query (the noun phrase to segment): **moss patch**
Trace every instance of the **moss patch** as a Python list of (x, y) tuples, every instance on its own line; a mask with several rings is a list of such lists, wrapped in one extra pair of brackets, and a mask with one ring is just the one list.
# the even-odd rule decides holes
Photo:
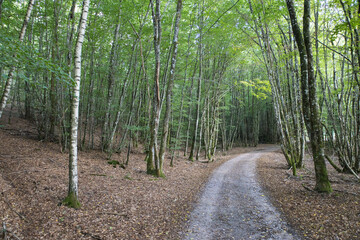
[(74, 192), (70, 192), (72, 193), (69, 193), (67, 197), (62, 201), (63, 205), (76, 209), (80, 209), (81, 207), (81, 205), (76, 196)]
[(111, 160), (113, 161), (108, 161), (108, 164), (112, 165), (115, 169), (117, 165), (120, 165), (120, 162), (119, 161)]
[(116, 168), (118, 164), (121, 168), (126, 169), (126, 166), (118, 161), (112, 160), (113, 161), (108, 161), (108, 164), (112, 165), (115, 169)]

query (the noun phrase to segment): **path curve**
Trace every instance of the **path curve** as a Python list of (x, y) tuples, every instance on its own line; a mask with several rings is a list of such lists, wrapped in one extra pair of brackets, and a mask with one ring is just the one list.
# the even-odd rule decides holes
[(202, 192), (199, 200), (190, 216), (189, 225), (187, 230), (184, 234), (184, 240), (204, 240), (237, 239), (235, 240), (248, 239), (279, 239), (283, 240), (300, 239), (289, 232), (293, 232), (287, 224), (281, 218), (280, 214), (267, 198), (256, 179), (255, 171), (256, 165), (256, 160), (268, 152), (278, 150), (273, 147), (255, 151), (241, 155), (228, 161), (215, 170)]

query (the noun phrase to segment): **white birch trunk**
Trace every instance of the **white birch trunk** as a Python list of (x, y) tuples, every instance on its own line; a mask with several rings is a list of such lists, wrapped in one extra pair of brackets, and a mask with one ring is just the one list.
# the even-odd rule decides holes
[(81, 58), (82, 46), (84, 39), (88, 13), (89, 5), (89, 0), (84, 0), (83, 5), (82, 15), (80, 21), (79, 33), (75, 51), (75, 72), (74, 70), (75, 82), (73, 88), (73, 93), (71, 113), (71, 138), (69, 158), (69, 183), (68, 196), (70, 201), (69, 206), (77, 208), (75, 201), (77, 202), (78, 192), (78, 181), (77, 158), (78, 127), (79, 106), (80, 92), (81, 68)]
[[(1, 99), (0, 110), (0, 120), (2, 115), (4, 109), (6, 106), (7, 101), (10, 94), (11, 87), (13, 80), (13, 75), (15, 68), (15, 66), (12, 66), (9, 71), (7, 80), (5, 86), (3, 94)], [(35, 3), (35, 0), (29, 0), (28, 8), (26, 14), (21, 31), (20, 32), (19, 41), (22, 43), (24, 38), (28, 24), (32, 11), (33, 7)], [(16, 53), (14, 53), (14, 58), (16, 55)]]

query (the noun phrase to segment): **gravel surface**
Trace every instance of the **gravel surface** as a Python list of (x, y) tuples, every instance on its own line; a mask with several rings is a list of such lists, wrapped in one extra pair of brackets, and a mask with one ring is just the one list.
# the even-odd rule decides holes
[(281, 218), (280, 214), (270, 202), (257, 181), (255, 174), (256, 160), (266, 153), (277, 150), (277, 148), (272, 147), (240, 155), (228, 161), (215, 170), (209, 181), (206, 185), (196, 206), (190, 217), (188, 224), (188, 228), (183, 235), (185, 240), (196, 239), (214, 239), (218, 240), (223, 239), (300, 239), (294, 236), (290, 227)]

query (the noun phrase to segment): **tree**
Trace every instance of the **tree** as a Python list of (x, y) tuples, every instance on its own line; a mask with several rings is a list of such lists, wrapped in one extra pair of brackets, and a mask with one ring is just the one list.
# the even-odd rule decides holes
[(118, 53), (120, 33), (121, 21), (121, 4), (119, 7), (119, 12), (118, 21), (115, 28), (114, 35), (113, 43), (111, 49), (109, 61), (108, 83), (107, 104), (104, 123), (102, 131), (102, 149), (106, 151), (110, 151), (112, 150), (108, 148), (112, 145), (109, 132), (113, 130), (110, 128), (111, 122), (111, 107), (113, 99), (114, 92), (115, 78), (115, 74), (117, 62), (116, 58)]
[[(0, 106), (0, 118), (1, 118), (9, 96), (13, 80), (13, 75), (15, 70), (15, 66), (12, 66), (9, 71), (8, 75), (3, 94), (1, 99)], [(19, 40), (19, 42), (23, 42), (25, 35), (26, 31), (30, 18), (35, 2), (35, 0), (29, 0), (28, 6), (25, 17), (23, 23), (20, 33)], [(16, 54), (17, 53), (14, 53), (14, 58)]]
[(189, 158), (190, 161), (194, 161), (194, 154), (196, 150), (196, 146), (198, 130), (200, 118), (200, 114), (201, 94), (201, 87), (203, 75), (203, 65), (202, 67), (203, 61), (203, 44), (202, 40), (203, 36), (203, 24), (204, 26), (203, 20), (204, 16), (203, 15), (203, 4), (199, 4), (198, 8), (199, 14), (199, 39), (198, 43), (199, 61), (199, 68), (197, 92), (196, 99), (197, 97), (196, 104), (196, 116), (193, 124), (194, 126), (194, 130), (192, 138), (192, 143)]
[(163, 121), (163, 130), (159, 154), (160, 162), (161, 169), (164, 161), (164, 159), (165, 151), (167, 143), (169, 129), (169, 125), (171, 106), (171, 98), (175, 75), (175, 71), (178, 49), (178, 39), (180, 24), (181, 15), (182, 7), (182, 0), (178, 0), (177, 3), (176, 17), (175, 24), (174, 32), (172, 50), (173, 48), (172, 56), (171, 60), (170, 73), (169, 79), (167, 83), (166, 96), (166, 104), (165, 117)]
[(80, 90), (81, 74), (81, 63), (82, 47), (84, 39), (89, 8), (90, 0), (84, 0), (83, 3), (82, 13), (81, 15), (79, 27), (78, 38), (76, 43), (75, 54), (75, 66), (73, 92), (72, 100), (71, 119), (71, 140), (69, 156), (69, 181), (68, 194), (64, 201), (65, 205), (72, 207), (76, 209), (81, 207), (80, 203), (78, 199), (78, 172), (77, 168), (78, 152), (77, 146), (78, 140), (78, 126)]
[[(161, 0), (156, 0), (155, 5), (153, 1), (151, 0), (152, 16), (153, 22), (154, 40), (155, 62), (154, 81), (153, 108), (151, 120), (150, 131), (150, 137), (149, 152), (147, 158), (147, 172), (150, 173), (155, 173), (158, 177), (163, 175), (159, 159), (158, 139), (157, 139), (159, 128), (160, 117), (161, 111), (160, 80), (160, 71), (161, 67), (160, 63), (161, 59), (160, 57), (161, 35), (161, 25), (160, 4)], [(153, 165), (153, 164), (155, 165), (155, 170)]]
[(293, 33), (297, 44), (300, 57), (301, 69), (301, 88), (304, 117), (308, 132), (309, 132), (315, 170), (316, 182), (315, 190), (322, 192), (330, 192), (332, 191), (328, 177), (325, 161), (323, 136), (322, 127), (320, 122), (318, 105), (316, 91), (316, 81), (314, 73), (310, 29), (310, 0), (304, 0), (303, 34), (301, 31), (297, 21), (294, 3), (293, 0), (288, 0), (286, 1), (291, 23)]

